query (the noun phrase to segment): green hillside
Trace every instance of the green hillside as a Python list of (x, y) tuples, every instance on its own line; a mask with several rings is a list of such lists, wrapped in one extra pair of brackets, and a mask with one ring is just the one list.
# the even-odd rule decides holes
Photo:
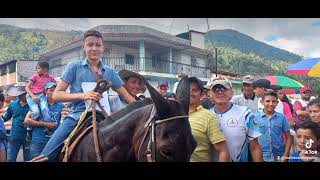
[(3, 62), (9, 61), (13, 59), (39, 59), (39, 52), (42, 52), (50, 48), (59, 43), (70, 40), (82, 32), (72, 31), (67, 32), (46, 30), (21, 28), (13, 26), (8, 25), (0, 24), (0, 63)]

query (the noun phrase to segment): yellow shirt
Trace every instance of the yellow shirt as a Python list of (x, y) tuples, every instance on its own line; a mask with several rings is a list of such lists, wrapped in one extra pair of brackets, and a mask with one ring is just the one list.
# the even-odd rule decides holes
[(220, 128), (219, 120), (218, 119), (216, 115), (216, 114), (211, 111), (204, 108), (201, 105), (194, 110), (190, 112), (189, 113), (189, 120), (192, 132), (194, 138), (197, 142), (197, 146), (191, 156), (190, 162), (211, 162), (213, 159), (213, 144), (219, 143), (220, 142), (225, 141), (225, 139), (224, 134)]

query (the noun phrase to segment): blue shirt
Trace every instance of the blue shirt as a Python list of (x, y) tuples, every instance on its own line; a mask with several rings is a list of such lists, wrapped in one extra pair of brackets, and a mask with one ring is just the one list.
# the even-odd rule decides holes
[[(50, 130), (53, 132), (56, 130), (60, 123), (61, 116), (61, 112), (62, 110), (65, 106), (61, 103), (56, 103), (52, 105), (48, 104), (49, 112), (49, 113), (51, 120), (53, 120), (57, 122), (57, 126), (53, 129)], [(37, 127), (33, 127), (32, 138), (32, 142), (39, 143), (44, 143), (44, 144), (48, 142), (49, 138), (50, 137), (45, 137), (45, 132), (46, 128), (45, 127), (35, 126)]]
[[(96, 82), (96, 80), (95, 76), (92, 71), (91, 68), (90, 63), (89, 65), (86, 59), (84, 60), (80, 60), (69, 63), (63, 73), (61, 77), (61, 79), (67, 82), (70, 86), (70, 93), (82, 93), (84, 92), (81, 86), (82, 83), (87, 82)], [(105, 80), (113, 82), (111, 88), (116, 89), (120, 88), (123, 84), (123, 82), (115, 70), (106, 65), (103, 65), (100, 63), (103, 76)], [(70, 105), (71, 107), (71, 111), (68, 116), (78, 121), (82, 113), (85, 109), (85, 105), (84, 101), (80, 100), (75, 100), (77, 101), (73, 101)]]
[(114, 95), (116, 96), (109, 96), (109, 100), (111, 113), (113, 113), (117, 112), (122, 109), (126, 107), (129, 104), (125, 102), (119, 95)]
[(25, 117), (28, 112), (30, 108), (29, 108), (28, 104), (27, 104), (22, 107), (20, 104), (20, 100), (18, 99), (12, 102), (11, 102), (6, 112), (3, 116), (4, 121), (5, 120), (8, 120), (12, 118), (12, 127), (10, 133), (10, 135), (16, 139), (18, 139), (25, 140), (26, 136), (26, 129), (23, 124)]
[(0, 144), (2, 139), (6, 139), (6, 132), (4, 122), (2, 118), (0, 118)]
[(280, 158), (277, 156), (283, 156), (285, 151), (285, 146), (283, 137), (283, 133), (288, 132), (289, 132), (290, 128), (290, 127), (289, 123), (287, 119), (283, 114), (276, 112), (275, 112), (271, 118), (267, 117), (264, 112), (258, 112), (254, 115), (256, 120), (257, 120), (260, 127), (260, 130), (262, 134), (258, 139), (263, 155), (264, 162), (265, 161), (273, 161), (277, 158)]

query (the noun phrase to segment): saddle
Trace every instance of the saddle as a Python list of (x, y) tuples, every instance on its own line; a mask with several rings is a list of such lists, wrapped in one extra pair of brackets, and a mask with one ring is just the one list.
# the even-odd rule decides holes
[[(69, 138), (68, 136), (69, 141), (67, 142), (65, 142), (65, 144), (59, 158), (61, 160), (64, 162), (68, 162), (72, 155), (74, 151), (74, 150), (77, 146), (82, 138), (91, 131), (92, 131), (93, 127), (92, 120), (93, 120), (92, 115), (92, 111), (88, 112), (87, 112), (86, 116), (85, 116), (83, 121), (75, 127), (75, 130), (73, 134), (70, 134)], [(96, 111), (97, 113), (97, 122), (103, 121), (107, 119), (106, 118), (101, 111)], [(65, 156), (67, 145), (68, 147), (68, 154), (66, 155)]]

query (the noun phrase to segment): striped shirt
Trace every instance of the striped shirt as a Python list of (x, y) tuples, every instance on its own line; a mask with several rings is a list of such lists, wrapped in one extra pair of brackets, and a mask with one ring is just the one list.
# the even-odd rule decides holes
[(208, 162), (212, 161), (213, 157), (213, 147), (212, 145), (220, 142), (225, 141), (225, 139), (224, 134), (220, 128), (219, 120), (217, 118), (216, 114), (206, 109), (204, 109), (201, 105), (194, 110), (190, 112), (189, 113), (189, 120), (192, 132), (194, 138), (197, 142), (197, 146), (191, 156), (190, 161), (193, 162)]

